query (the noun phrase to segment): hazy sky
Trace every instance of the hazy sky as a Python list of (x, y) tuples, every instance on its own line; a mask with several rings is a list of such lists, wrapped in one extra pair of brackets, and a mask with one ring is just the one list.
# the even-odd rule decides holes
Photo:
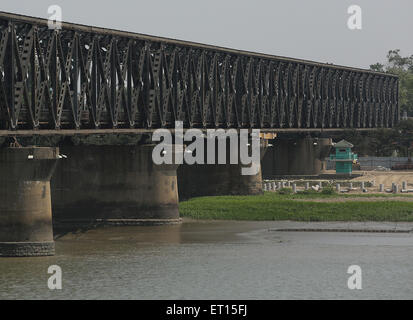
[[(0, 0), (0, 11), (5, 11), (46, 18), (48, 5), (58, 4), (63, 8), (63, 21), (93, 25), (210, 44), (271, 54), (365, 68), (374, 63), (384, 61), (387, 53), (390, 49), (401, 49), (403, 55), (413, 55), (413, 0), (407, 0), (181, 0), (112, 0)], [(363, 30), (352, 31), (347, 28), (348, 7), (354, 4), (358, 5), (362, 8)]]

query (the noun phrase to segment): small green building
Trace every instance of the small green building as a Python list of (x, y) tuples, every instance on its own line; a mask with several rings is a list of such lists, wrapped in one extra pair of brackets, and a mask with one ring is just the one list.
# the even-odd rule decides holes
[(343, 140), (332, 146), (335, 148), (335, 155), (330, 155), (330, 160), (336, 162), (336, 174), (347, 174), (351, 175), (352, 171), (353, 163), (358, 159), (357, 155), (352, 152), (353, 145), (345, 140)]

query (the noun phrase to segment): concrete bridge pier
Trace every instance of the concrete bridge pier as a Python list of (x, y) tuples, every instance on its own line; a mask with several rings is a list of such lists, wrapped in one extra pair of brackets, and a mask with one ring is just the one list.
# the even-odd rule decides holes
[(55, 246), (53, 238), (50, 180), (57, 163), (58, 155), (58, 148), (45, 148), (29, 147), (27, 148), (8, 148), (0, 149), (0, 256), (13, 257), (38, 256), (44, 256), (55, 255)]
[(325, 163), (324, 159), (329, 155), (332, 144), (332, 139), (328, 138), (299, 138), (293, 139), (277, 138), (272, 142), (273, 146), (272, 150), (268, 151), (265, 156), (262, 163), (263, 167), (263, 177), (270, 179), (278, 176), (295, 175), (318, 175), (325, 170)]
[[(227, 147), (227, 164), (222, 165), (218, 164), (189, 165), (185, 164), (181, 165), (178, 169), (178, 187), (180, 200), (189, 199), (195, 197), (210, 196), (233, 195), (257, 195), (263, 193), (261, 163), (256, 164), (259, 166), (258, 174), (254, 175), (242, 175), (242, 169), (250, 166), (246, 166), (242, 164), (229, 164), (231, 148)], [(262, 158), (267, 150), (268, 140), (261, 140), (261, 147), (260, 153)]]
[(256, 195), (262, 193), (262, 183), (261, 170), (257, 175), (251, 176), (245, 176), (241, 175), (242, 165), (188, 165), (184, 164), (178, 168), (178, 187), (180, 200), (190, 199), (194, 197), (228, 195)]
[(57, 223), (82, 224), (100, 222), (104, 224), (119, 225), (165, 224), (180, 223), (178, 205), (178, 199), (176, 165), (155, 165), (152, 160), (152, 152), (155, 145), (129, 146), (97, 146), (86, 145), (80, 146), (61, 147), (61, 152), (68, 157), (61, 161), (52, 180), (52, 198), (54, 219)]

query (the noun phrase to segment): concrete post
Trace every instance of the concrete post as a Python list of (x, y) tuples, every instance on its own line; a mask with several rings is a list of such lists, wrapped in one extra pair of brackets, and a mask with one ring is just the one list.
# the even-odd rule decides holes
[(166, 224), (180, 223), (178, 206), (177, 165), (155, 165), (152, 159), (152, 152), (155, 145), (129, 146), (92, 146), (63, 147), (62, 152), (69, 156), (67, 160), (61, 161), (52, 180), (52, 191), (54, 219), (59, 223), (80, 224), (94, 222), (119, 225)]
[(403, 181), (402, 185), (403, 183), (402, 190), (407, 190), (407, 183), (408, 182), (404, 181)]
[(353, 190), (353, 183), (350, 183), (349, 185), (349, 189), (352, 190)]
[(307, 192), (310, 188), (310, 183), (308, 182), (306, 182), (305, 189)]
[(294, 183), (293, 182), (292, 189), (294, 194), (297, 193), (297, 185)]
[(32, 147), (28, 148), (8, 148), (0, 150), (0, 256), (16, 257), (31, 256), (44, 256), (55, 255), (55, 246), (53, 238), (50, 180), (56, 166), (59, 152), (57, 148), (43, 148)]
[(341, 192), (341, 188), (340, 184), (337, 184), (336, 186), (336, 190), (339, 194)]
[(379, 190), (380, 192), (384, 192), (384, 184), (380, 184)]
[(363, 180), (361, 183), (361, 190), (363, 191), (365, 188), (365, 183)]
[(263, 183), (263, 189), (264, 193), (266, 191), (268, 191), (267, 184), (268, 183)]

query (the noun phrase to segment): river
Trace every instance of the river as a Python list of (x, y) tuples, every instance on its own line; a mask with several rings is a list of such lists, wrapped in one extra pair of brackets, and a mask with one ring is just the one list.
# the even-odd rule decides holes
[[(56, 256), (36, 258), (0, 258), (0, 299), (413, 299), (413, 233), (390, 233), (278, 232), (273, 229), (315, 225), (286, 222), (208, 222), (186, 221), (182, 225), (151, 227), (108, 227), (65, 234), (56, 240)], [(62, 268), (63, 289), (52, 291), (47, 286), (48, 277), (47, 270), (50, 265), (58, 265)], [(347, 270), (350, 265), (359, 265), (362, 270), (362, 290), (350, 290), (347, 285), (348, 277)], [(407, 227), (413, 229), (413, 224), (360, 224), (356, 227), (376, 227), (380, 228)], [(317, 224), (324, 226), (345, 226), (348, 224)]]

